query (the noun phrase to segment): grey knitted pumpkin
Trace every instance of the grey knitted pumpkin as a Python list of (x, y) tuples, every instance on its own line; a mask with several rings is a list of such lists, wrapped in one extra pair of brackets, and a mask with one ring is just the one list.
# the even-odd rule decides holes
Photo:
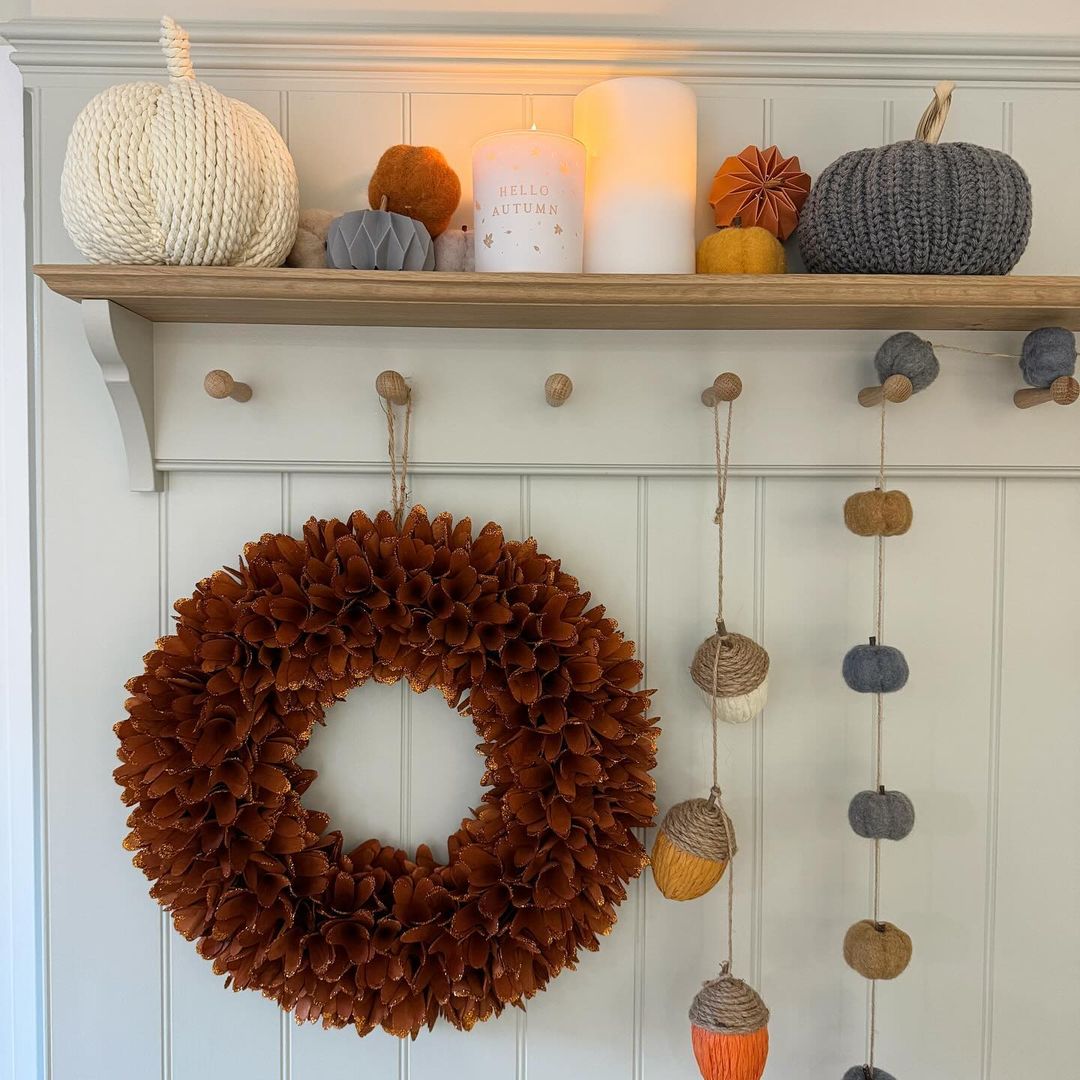
[(371, 270), (433, 270), (435, 262), (433, 242), (424, 224), (407, 216), (387, 211), (384, 197), (381, 209), (348, 212), (331, 222), (327, 235), (326, 262), (330, 268)]
[(944, 82), (935, 87), (935, 97), (921, 119), (914, 139), (846, 153), (821, 172), (801, 212), (798, 236), (805, 265), (813, 273), (867, 273), (968, 275), (1007, 274), (1017, 262), (1027, 245), (1031, 226), (1031, 193), (1029, 179), (1013, 158), (1002, 152), (966, 143), (938, 143), (951, 100), (954, 83)]

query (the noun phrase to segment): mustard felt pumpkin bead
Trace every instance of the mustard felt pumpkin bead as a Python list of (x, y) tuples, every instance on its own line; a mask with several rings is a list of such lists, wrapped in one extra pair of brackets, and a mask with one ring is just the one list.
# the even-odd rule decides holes
[(913, 510), (908, 496), (900, 490), (874, 490), (853, 493), (846, 501), (844, 507), (844, 520), (848, 529), (859, 536), (891, 536), (902, 535), (908, 531), (913, 521)]
[(718, 883), (737, 849), (734, 828), (720, 800), (720, 790), (714, 787), (707, 799), (689, 799), (675, 805), (666, 814), (657, 832), (650, 860), (654, 880), (664, 896), (673, 900), (691, 900), (703, 895)]
[(846, 963), (865, 978), (872, 980), (889, 980), (897, 977), (906, 969), (912, 957), (912, 941), (908, 934), (893, 924), (866, 919), (853, 924), (846, 933), (843, 945), (843, 953)]
[(702, 242), (697, 250), (696, 269), (699, 274), (783, 274), (786, 270), (786, 261), (783, 246), (774, 234), (763, 228), (755, 226), (748, 228), (724, 228), (708, 235)]

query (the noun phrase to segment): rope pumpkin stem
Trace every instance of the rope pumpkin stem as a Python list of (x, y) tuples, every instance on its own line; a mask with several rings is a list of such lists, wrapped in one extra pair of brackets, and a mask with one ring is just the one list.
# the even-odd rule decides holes
[(169, 16), (164, 15), (161, 20), (159, 42), (166, 60), (167, 70), (170, 78), (175, 80), (184, 79), (195, 80), (195, 73), (190, 57), (190, 41), (188, 33)]

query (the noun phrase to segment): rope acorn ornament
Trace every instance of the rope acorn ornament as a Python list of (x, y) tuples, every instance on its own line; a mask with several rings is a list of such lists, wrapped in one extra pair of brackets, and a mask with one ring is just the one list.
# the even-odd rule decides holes
[(929, 385), (939, 372), (933, 345), (909, 333), (891, 336), (879, 349), (874, 362), (882, 385), (864, 390), (859, 396), (860, 404), (880, 407), (879, 472), (875, 489), (850, 495), (844, 506), (844, 524), (856, 535), (874, 538), (876, 547), (873, 617), (874, 633), (867, 644), (856, 645), (843, 657), (843, 679), (852, 690), (874, 696), (874, 788), (857, 793), (850, 802), (847, 819), (856, 835), (872, 841), (873, 888), (871, 917), (854, 923), (845, 934), (842, 953), (847, 964), (870, 982), (866, 1065), (852, 1067), (844, 1075), (844, 1080), (893, 1080), (891, 1075), (875, 1067), (877, 980), (897, 978), (907, 967), (912, 955), (912, 940), (902, 929), (881, 919), (881, 842), (906, 838), (915, 825), (914, 803), (903, 792), (887, 790), (884, 779), (884, 696), (904, 688), (910, 672), (902, 651), (884, 643), (885, 538), (905, 534), (914, 520), (910, 501), (904, 493), (886, 489), (886, 412), (888, 403), (900, 403)]
[[(733, 975), (733, 960), (734, 894), (733, 871), (729, 871), (727, 894), (727, 959), (722, 963), (719, 976), (705, 983), (692, 1002), (689, 1012), (692, 1048), (703, 1080), (760, 1080), (767, 1060), (769, 1044), (768, 1023), (770, 1015), (762, 997), (747, 983)], [(727, 847), (733, 857), (735, 848), (729, 817), (721, 809), (720, 820), (726, 833)], [(713, 791), (719, 805), (719, 789), (714, 786)]]
[[(702, 395), (702, 401), (713, 410), (717, 484), (718, 572), (717, 631), (698, 648), (690, 667), (691, 678), (704, 693), (712, 716), (713, 783), (708, 797), (685, 800), (669, 809), (657, 833), (651, 858), (653, 879), (668, 899), (689, 900), (702, 896), (720, 881), (737, 848), (733, 826), (722, 805), (718, 774), (718, 722), (746, 722), (765, 707), (769, 658), (766, 651), (747, 636), (727, 632), (723, 615), (723, 520), (728, 480), (733, 402), (743, 390), (741, 380), (733, 373), (723, 373)], [(721, 435), (720, 404), (727, 403), (727, 422)]]

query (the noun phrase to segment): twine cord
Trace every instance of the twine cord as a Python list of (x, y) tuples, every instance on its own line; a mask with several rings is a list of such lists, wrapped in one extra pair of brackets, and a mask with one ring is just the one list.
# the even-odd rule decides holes
[[(716, 625), (718, 635), (726, 635), (726, 628), (723, 611), (724, 589), (724, 517), (728, 484), (733, 408), (734, 400), (728, 400), (726, 422), (722, 438), (719, 401), (714, 399), (713, 409), (717, 488), (717, 505), (714, 519), (718, 531), (717, 614)], [(719, 803), (721, 791), (718, 785), (719, 729), (718, 696), (719, 682), (718, 675), (722, 650), (718, 641), (712, 660), (712, 691), (709, 695), (712, 733), (712, 792), (709, 799)], [(734, 908), (734, 889), (733, 880), (734, 850), (728, 817), (721, 804), (721, 819), (730, 856), (727, 869), (727, 961), (722, 967), (722, 974), (730, 974), (733, 964)]]
[(717, 480), (717, 506), (714, 519), (718, 529), (718, 576), (717, 629), (722, 635), (725, 631), (723, 608), (724, 592), (724, 537), (723, 522), (727, 496), (733, 409), (734, 401), (727, 401), (727, 415), (725, 429), (722, 440), (721, 435), (719, 401), (715, 401), (713, 406), (714, 420), (714, 434)]
[(408, 497), (407, 483), (412, 405), (411, 392), (405, 404), (404, 424), (401, 439), (401, 454), (397, 452), (397, 435), (394, 406), (387, 398), (380, 399), (387, 419), (388, 450), (391, 478), (391, 500), (395, 527), (400, 529)]
[(993, 352), (961, 346), (950, 344), (945, 344), (930, 342), (932, 348), (969, 354), (997, 358), (1012, 359), (1016, 360), (1020, 359), (1019, 354)]
[[(879, 532), (876, 538), (876, 577), (874, 595), (874, 621), (875, 641), (880, 645), (883, 641), (883, 629), (885, 589), (885, 553), (883, 537)], [(874, 741), (875, 745), (875, 789), (879, 791), (883, 789), (883, 747), (884, 693), (878, 692), (875, 697)], [(876, 838), (873, 842), (873, 884), (872, 903), (874, 924), (880, 923), (881, 864), (881, 840)], [(873, 1076), (876, 1036), (876, 983), (871, 979), (867, 1047), (869, 1076)], [(883, 395), (880, 407), (878, 489), (884, 493), (886, 487), (886, 400)]]

